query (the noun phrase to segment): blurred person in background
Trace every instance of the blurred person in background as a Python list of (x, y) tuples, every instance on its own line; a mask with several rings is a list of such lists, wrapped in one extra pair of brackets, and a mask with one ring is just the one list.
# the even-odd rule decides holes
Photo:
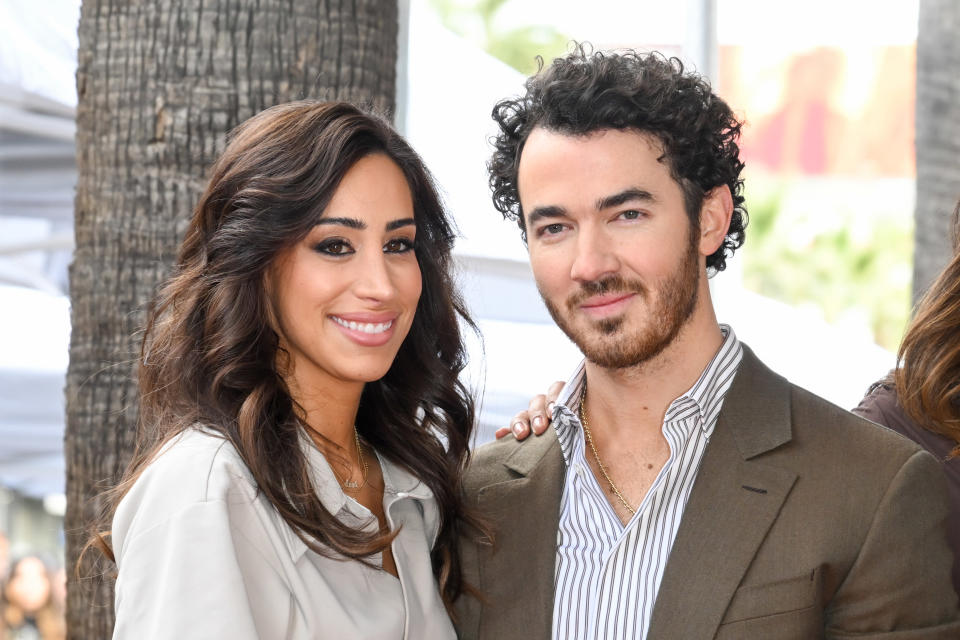
[(9, 553), (10, 547), (8, 538), (4, 532), (0, 530), (0, 585), (5, 584), (8, 575), (10, 558), (9, 557)]
[(951, 507), (948, 523), (948, 536), (955, 555), (952, 576), (955, 589), (960, 595), (960, 200), (952, 215), (952, 236), (954, 255), (917, 305), (912, 319), (908, 325), (898, 352), (898, 365), (888, 376), (873, 385), (854, 412), (901, 434), (923, 446), (941, 462), (947, 478)]
[(14, 562), (11, 568), (9, 578), (3, 589), (2, 611), (3, 640), (59, 640), (65, 637), (64, 610), (55, 602), (50, 571), (42, 559), (34, 555), (27, 555)]

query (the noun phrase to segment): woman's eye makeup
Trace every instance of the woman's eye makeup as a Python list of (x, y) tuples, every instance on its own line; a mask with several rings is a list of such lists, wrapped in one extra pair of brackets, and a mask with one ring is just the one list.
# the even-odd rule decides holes
[(415, 239), (404, 237), (389, 239), (384, 246), (384, 251), (388, 253), (405, 253), (414, 250), (416, 247)]
[(334, 256), (345, 255), (353, 253), (353, 249), (345, 239), (339, 238), (329, 238), (313, 244), (313, 248), (315, 252)]

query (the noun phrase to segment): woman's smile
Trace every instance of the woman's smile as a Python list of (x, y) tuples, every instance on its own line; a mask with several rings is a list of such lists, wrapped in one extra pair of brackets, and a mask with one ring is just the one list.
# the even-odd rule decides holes
[(346, 337), (362, 346), (375, 347), (387, 344), (393, 336), (393, 329), (396, 316), (395, 314), (384, 319), (372, 319), (347, 315), (329, 315), (330, 319), (338, 326)]

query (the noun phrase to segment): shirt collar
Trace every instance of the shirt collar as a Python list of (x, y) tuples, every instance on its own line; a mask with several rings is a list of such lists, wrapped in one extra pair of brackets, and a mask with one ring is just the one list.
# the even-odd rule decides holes
[(742, 357), (742, 347), (731, 327), (722, 323), (719, 328), (724, 336), (723, 342), (696, 382), (683, 394), (672, 402), (665, 415), (665, 422), (672, 422), (690, 417), (691, 411), (699, 415), (698, 424), (708, 437), (711, 434), (721, 405)]
[(422, 500), (429, 500), (435, 498), (429, 487), (404, 467), (394, 463), (377, 452), (377, 456), (381, 467), (386, 493), (395, 494), (401, 497), (407, 496)]
[[(347, 497), (327, 460), (306, 433), (301, 433), (301, 449), (312, 471), (314, 487), (323, 506), (332, 514), (337, 515), (347, 502)], [(375, 451), (380, 465), (385, 487), (385, 493), (405, 497), (410, 497), (422, 500), (429, 500), (435, 498), (427, 485), (403, 467), (389, 460)]]
[[(712, 434), (721, 406), (742, 358), (742, 346), (731, 327), (721, 323), (719, 327), (724, 337), (721, 346), (693, 385), (670, 404), (665, 416), (665, 423), (680, 420), (696, 415), (699, 419), (695, 421), (708, 437)], [(581, 431), (578, 413), (580, 400), (585, 382), (585, 359), (579, 364), (562, 389), (555, 404), (552, 419), (565, 461), (569, 464), (575, 439)]]

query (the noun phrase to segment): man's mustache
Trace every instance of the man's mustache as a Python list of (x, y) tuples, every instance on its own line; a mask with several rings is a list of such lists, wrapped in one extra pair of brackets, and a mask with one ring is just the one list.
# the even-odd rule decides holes
[(646, 289), (641, 282), (634, 280), (627, 280), (620, 276), (616, 275), (600, 280), (581, 283), (580, 288), (567, 299), (566, 304), (568, 310), (574, 311), (587, 299), (594, 296), (612, 293), (635, 293), (642, 296), (646, 296)]

